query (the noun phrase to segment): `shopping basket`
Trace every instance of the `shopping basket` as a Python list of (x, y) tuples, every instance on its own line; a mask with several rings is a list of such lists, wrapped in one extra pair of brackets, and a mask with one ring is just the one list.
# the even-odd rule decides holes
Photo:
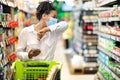
[(47, 76), (49, 72), (53, 66), (58, 65), (59, 67), (58, 71), (57, 72), (54, 76), (54, 79), (52, 80), (60, 80), (60, 72), (62, 65), (60, 62), (52, 61), (28, 61), (24, 62), (20, 61), (15, 61), (14, 70), (13, 80), (46, 80)]

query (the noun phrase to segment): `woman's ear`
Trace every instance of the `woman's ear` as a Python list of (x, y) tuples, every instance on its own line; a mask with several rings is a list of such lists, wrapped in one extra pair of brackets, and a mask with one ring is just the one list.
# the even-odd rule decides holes
[(42, 19), (46, 19), (47, 14), (46, 16), (46, 14), (42, 14)]
[(48, 21), (49, 19), (49, 15), (45, 14), (43, 14), (42, 17), (43, 20)]

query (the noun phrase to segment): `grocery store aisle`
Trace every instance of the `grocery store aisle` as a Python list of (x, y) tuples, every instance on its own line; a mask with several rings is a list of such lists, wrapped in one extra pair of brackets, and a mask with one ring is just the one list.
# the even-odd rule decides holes
[(70, 74), (70, 73), (66, 59), (65, 54), (66, 50), (64, 48), (62, 44), (62, 41), (58, 41), (57, 48), (56, 49), (55, 56), (54, 60), (59, 61), (61, 61), (63, 64), (62, 70), (61, 74), (62, 72), (61, 76), (61, 80), (94, 80), (94, 75), (74, 75)]

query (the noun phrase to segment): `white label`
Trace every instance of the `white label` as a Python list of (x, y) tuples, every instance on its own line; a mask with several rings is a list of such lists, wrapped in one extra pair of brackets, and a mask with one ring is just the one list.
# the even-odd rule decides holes
[(2, 60), (2, 54), (0, 54), (0, 60)]
[(87, 31), (88, 34), (91, 34), (93, 32), (91, 31)]
[(115, 36), (111, 36), (111, 39), (116, 40), (116, 37)]
[(120, 38), (118, 36), (116, 40), (119, 41), (120, 41)]

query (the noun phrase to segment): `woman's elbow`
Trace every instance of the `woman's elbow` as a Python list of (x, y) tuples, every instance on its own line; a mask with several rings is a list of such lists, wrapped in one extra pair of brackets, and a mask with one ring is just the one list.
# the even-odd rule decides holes
[(68, 23), (66, 21), (62, 21), (62, 25), (64, 26), (65, 30), (68, 28)]

